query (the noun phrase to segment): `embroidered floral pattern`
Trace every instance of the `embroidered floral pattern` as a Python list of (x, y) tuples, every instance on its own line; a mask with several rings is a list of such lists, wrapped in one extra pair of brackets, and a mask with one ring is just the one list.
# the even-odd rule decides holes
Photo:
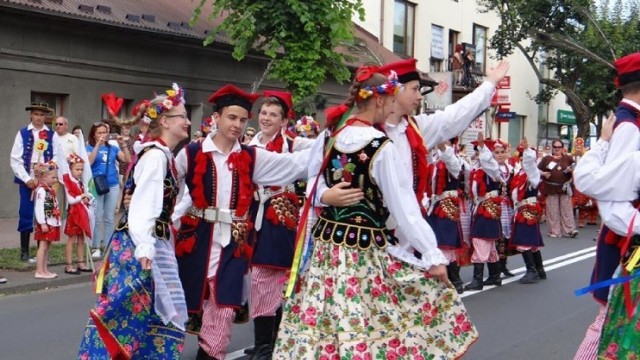
[(365, 251), (358, 250), (323, 242), (316, 242), (310, 268), (301, 281), (301, 289), (286, 306), (274, 353), (273, 359), (348, 359), (352, 360), (377, 359), (454, 359), (462, 355), (478, 336), (455, 290), (433, 280), (423, 271), (392, 258), (382, 250), (375, 248)]

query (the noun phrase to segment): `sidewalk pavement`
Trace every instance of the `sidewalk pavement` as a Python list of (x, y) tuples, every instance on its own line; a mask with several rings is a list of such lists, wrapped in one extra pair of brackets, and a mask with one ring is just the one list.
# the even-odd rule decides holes
[[(34, 278), (34, 271), (16, 271), (0, 269), (0, 275), (7, 278), (8, 282), (4, 284), (0, 284), (0, 297), (5, 295), (35, 291), (81, 283), (88, 283), (92, 281), (93, 273), (81, 273), (81, 275), (64, 274), (64, 265), (49, 266), (50, 271), (58, 274), (58, 278), (47, 280)], [(18, 248), (20, 244), (19, 235), (17, 229), (18, 218), (0, 218), (0, 248)], [(62, 235), (61, 243), (66, 243), (66, 236)], [(32, 237), (31, 246), (35, 244)], [(99, 262), (98, 260), (95, 264), (96, 268)]]

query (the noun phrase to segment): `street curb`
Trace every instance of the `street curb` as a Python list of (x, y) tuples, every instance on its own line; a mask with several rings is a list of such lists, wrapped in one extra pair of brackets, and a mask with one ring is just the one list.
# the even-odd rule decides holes
[(20, 284), (12, 284), (11, 281), (5, 284), (0, 285), (0, 296), (4, 296), (23, 293), (32, 292), (48, 289), (71, 285), (91, 282), (92, 278), (92, 274), (85, 274), (79, 275), (59, 277), (51, 280), (36, 280), (36, 282), (32, 282)]

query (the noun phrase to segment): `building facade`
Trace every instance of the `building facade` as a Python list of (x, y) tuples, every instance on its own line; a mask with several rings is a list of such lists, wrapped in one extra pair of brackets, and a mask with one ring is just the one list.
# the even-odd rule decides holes
[[(364, 0), (365, 20), (354, 19), (357, 23), (380, 39), (383, 46), (404, 57), (415, 57), (418, 61), (418, 67), (435, 79), (444, 82), (441, 96), (430, 95), (425, 100), (426, 108), (437, 110), (459, 99), (471, 90), (474, 86), (460, 86), (452, 67), (452, 58), (458, 44), (462, 45), (464, 55), (467, 49), (475, 54), (474, 75), (480, 80), (494, 61), (495, 53), (489, 48), (489, 40), (499, 25), (499, 18), (494, 13), (480, 13), (478, 4), (473, 0), (441, 0), (436, 2), (421, 0)], [(544, 138), (554, 138), (571, 131), (572, 112), (563, 95), (559, 95), (547, 105), (538, 105), (530, 98), (539, 92), (539, 81), (524, 56), (517, 52), (507, 59), (510, 63), (509, 81), (500, 92), (500, 99), (507, 103), (490, 108), (480, 120), (487, 134), (507, 140), (515, 147), (524, 135), (533, 145), (533, 139), (538, 139), (538, 143), (545, 143)], [(511, 113), (506, 115), (495, 116), (498, 111)]]

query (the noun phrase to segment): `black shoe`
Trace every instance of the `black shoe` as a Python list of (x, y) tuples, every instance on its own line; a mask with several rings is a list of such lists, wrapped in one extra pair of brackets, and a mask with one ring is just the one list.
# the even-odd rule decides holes
[(543, 264), (543, 262), (540, 251), (537, 251), (532, 253), (532, 255), (536, 271), (537, 271), (539, 278), (539, 279), (543, 280), (547, 279), (547, 277)]
[(484, 263), (474, 263), (473, 279), (471, 283), (467, 284), (464, 288), (464, 290), (482, 290), (483, 288), (483, 279)]
[(20, 259), (22, 262), (28, 262), (29, 260), (29, 254), (28, 250), (26, 251), (22, 250), (21, 252)]
[(254, 337), (255, 341), (254, 352), (250, 358), (250, 360), (271, 360), (272, 358), (274, 346), (273, 347), (274, 331), (274, 327), (276, 316), (261, 316), (254, 319)]
[(250, 355), (254, 354), (255, 350), (255, 347), (249, 347), (244, 350), (244, 354), (249, 355)]
[(199, 348), (197, 354), (197, 356), (195, 360), (217, 360), (217, 359), (209, 355), (200, 347)]
[(506, 257), (500, 259), (500, 270), (502, 274), (506, 277), (513, 277), (516, 276), (512, 273), (510, 271), (507, 267), (507, 259)]
[(527, 250), (522, 253), (522, 256), (526, 266), (526, 272), (523, 277), (519, 279), (519, 283), (524, 284), (536, 283), (539, 279), (539, 275), (535, 267), (533, 256), (531, 250)]
[(487, 263), (487, 265), (489, 269), (489, 276), (483, 283), (484, 286), (489, 286), (491, 285), (500, 286), (502, 285), (502, 281), (500, 277), (500, 264), (499, 262), (495, 262), (493, 263)]

